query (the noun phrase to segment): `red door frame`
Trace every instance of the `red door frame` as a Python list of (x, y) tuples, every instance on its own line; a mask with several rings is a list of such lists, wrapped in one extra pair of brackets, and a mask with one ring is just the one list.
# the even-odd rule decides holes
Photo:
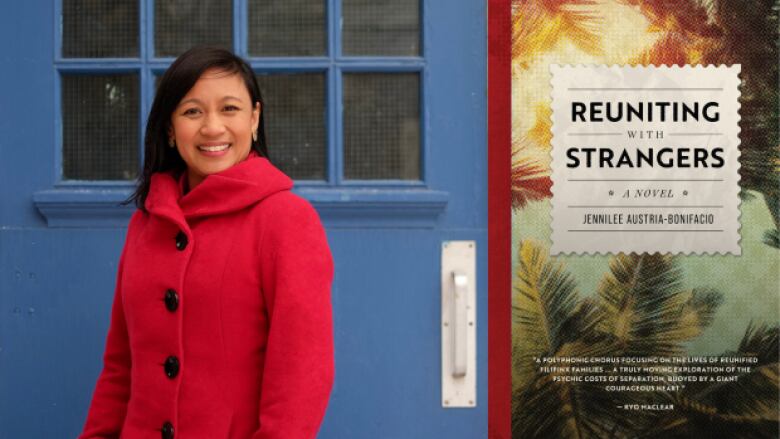
[(488, 438), (493, 439), (509, 439), (511, 435), (511, 242), (510, 208), (511, 122), (511, 0), (488, 0), (488, 225), (488, 283), (489, 287), (488, 302), (489, 323), (488, 370)]

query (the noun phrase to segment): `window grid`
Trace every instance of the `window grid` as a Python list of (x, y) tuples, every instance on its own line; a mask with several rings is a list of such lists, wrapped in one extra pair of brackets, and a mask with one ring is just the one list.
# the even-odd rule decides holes
[[(248, 44), (248, 0), (232, 0), (233, 22), (232, 48), (235, 53), (247, 60), (256, 74), (324, 72), (326, 88), (325, 140), (326, 156), (325, 181), (305, 180), (296, 183), (300, 186), (344, 186), (405, 187), (416, 186), (425, 187), (428, 166), (426, 160), (428, 145), (426, 131), (425, 89), (426, 75), (424, 22), (424, 0), (420, 0), (419, 56), (344, 56), (342, 52), (342, 33), (338, 23), (342, 15), (341, 0), (326, 0), (325, 14), (326, 36), (326, 57), (276, 57), (250, 58)], [(378, 73), (415, 72), (419, 75), (419, 144), (420, 180), (348, 180), (344, 178), (343, 97), (343, 74), (351, 72), (374, 72)], [(156, 75), (162, 74), (173, 59), (154, 57), (154, 0), (139, 0), (139, 58), (111, 58), (83, 59), (62, 57), (62, 32), (55, 32), (55, 43), (57, 50), (55, 57), (57, 122), (55, 165), (56, 173), (55, 180), (58, 185), (83, 184), (101, 186), (106, 185), (133, 186), (133, 181), (94, 181), (63, 180), (62, 151), (61, 75), (69, 73), (109, 73), (133, 71), (139, 75), (141, 93), (139, 97), (139, 139), (138, 154), (139, 172), (143, 162), (143, 140), (145, 129), (145, 120), (154, 96), (154, 82)], [(62, 0), (55, 1), (55, 20), (59, 21), (62, 15)]]

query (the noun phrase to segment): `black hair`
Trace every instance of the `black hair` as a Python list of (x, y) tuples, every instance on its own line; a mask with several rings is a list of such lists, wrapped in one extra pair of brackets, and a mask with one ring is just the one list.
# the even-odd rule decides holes
[(177, 176), (186, 169), (186, 165), (176, 148), (169, 147), (168, 131), (171, 125), (171, 116), (181, 100), (195, 84), (204, 72), (212, 68), (228, 73), (236, 73), (242, 78), (250, 95), (253, 108), (259, 101), (261, 108), (257, 139), (252, 141), (251, 148), (263, 157), (268, 157), (263, 117), (264, 109), (261, 93), (252, 69), (245, 61), (228, 50), (211, 46), (196, 46), (181, 54), (168, 68), (160, 80), (147, 121), (144, 143), (144, 164), (142, 172), (139, 176), (136, 190), (123, 204), (134, 202), (139, 209), (145, 211), (145, 201), (149, 192), (152, 174), (172, 170)]

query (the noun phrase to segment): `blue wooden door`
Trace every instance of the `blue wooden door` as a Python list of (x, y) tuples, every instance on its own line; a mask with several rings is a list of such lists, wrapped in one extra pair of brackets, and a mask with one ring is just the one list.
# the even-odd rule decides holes
[[(252, 47), (253, 29), (242, 24), (256, 19), (252, 0), (229, 1), (226, 16), (234, 25), (226, 36), (229, 47), (249, 59), (260, 79), (274, 88), (281, 73), (321, 86), (323, 109), (322, 136), (321, 172), (299, 167), (295, 157), (276, 156), (296, 179), (297, 192), (311, 201), (323, 218), (336, 265), (333, 296), (336, 354), (336, 381), (319, 438), (474, 438), (487, 437), (487, 281), (486, 3), (467, 1), (400, 1), (386, 5), (383, 15), (412, 4), (418, 21), (419, 47), (408, 53), (360, 56), (360, 45), (348, 47), (347, 38), (364, 39), (358, 22), (356, 34), (349, 38), (349, 0), (322, 1), (325, 26), (321, 56), (258, 56)], [(155, 79), (170, 62), (155, 39), (167, 10), (154, 0), (116, 2), (138, 18), (127, 26), (139, 36), (122, 47), (120, 30), (91, 26), (90, 35), (100, 34), (114, 45), (67, 57), (64, 49), (75, 36), (64, 33), (75, 16), (85, 28), (97, 19), (88, 14), (87, 2), (37, 0), (8, 3), (0, 17), (0, 52), (5, 68), (0, 71), (0, 393), (0, 438), (73, 438), (81, 429), (101, 363), (118, 260), (131, 209), (115, 205), (129, 194), (133, 183), (128, 170), (138, 166), (144, 118), (152, 99)], [(443, 408), (441, 385), (441, 322), (440, 263), (442, 243), (452, 240), (474, 240), (477, 248), (477, 397), (473, 408)], [(367, 110), (359, 105), (369, 91), (389, 84), (412, 98), (417, 124), (398, 131), (400, 165), (388, 156), (362, 163), (359, 152), (383, 147), (381, 135), (360, 137), (368, 128), (382, 134), (382, 123), (355, 128), (350, 120), (361, 120)], [(97, 93), (111, 102), (105, 107), (89, 107), (98, 114), (118, 114), (119, 124), (90, 148), (79, 143), (94, 127), (76, 117), (77, 109)], [(138, 145), (101, 156), (116, 141)], [(122, 52), (122, 56), (94, 55), (101, 50)], [(375, 121), (394, 120), (386, 114), (375, 114)], [(125, 126), (122, 115), (139, 122)], [(383, 108), (380, 94), (372, 108)], [(380, 39), (379, 46), (394, 42)]]

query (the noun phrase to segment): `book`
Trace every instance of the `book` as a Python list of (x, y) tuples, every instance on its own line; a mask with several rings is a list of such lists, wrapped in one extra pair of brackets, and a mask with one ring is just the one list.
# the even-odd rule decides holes
[(513, 438), (777, 438), (780, 419), (778, 399), (778, 340), (780, 316), (780, 144), (778, 88), (778, 2), (769, 1), (697, 0), (513, 0), (511, 4), (511, 199), (511, 430)]

